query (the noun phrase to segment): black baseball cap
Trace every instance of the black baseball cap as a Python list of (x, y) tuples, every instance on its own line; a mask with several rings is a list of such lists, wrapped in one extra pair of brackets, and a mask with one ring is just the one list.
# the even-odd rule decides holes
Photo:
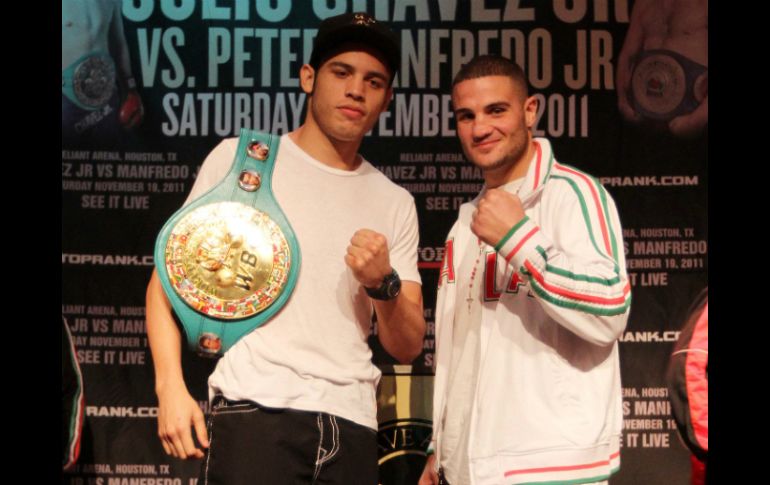
[(379, 22), (370, 15), (363, 12), (349, 13), (327, 18), (320, 24), (309, 62), (316, 71), (329, 52), (339, 47), (342, 43), (349, 42), (359, 43), (374, 48), (382, 54), (394, 78), (400, 64), (401, 52), (399, 38), (384, 24)]

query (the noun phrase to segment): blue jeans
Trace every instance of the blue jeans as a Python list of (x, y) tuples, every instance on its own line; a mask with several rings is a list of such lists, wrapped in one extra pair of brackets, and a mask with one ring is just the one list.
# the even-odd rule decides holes
[(364, 485), (376, 485), (378, 480), (376, 431), (348, 420), (324, 413), (264, 407), (250, 401), (230, 401), (220, 396), (215, 396), (208, 426), (210, 445), (203, 460), (198, 485), (252, 485), (256, 484), (279, 485), (313, 484)]

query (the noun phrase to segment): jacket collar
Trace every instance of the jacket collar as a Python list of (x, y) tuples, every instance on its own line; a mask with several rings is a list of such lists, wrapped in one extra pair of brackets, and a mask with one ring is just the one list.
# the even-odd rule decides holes
[[(553, 154), (550, 142), (544, 138), (533, 138), (534, 153), (533, 157), (528, 167), (524, 182), (518, 192), (518, 196), (523, 202), (540, 191), (550, 177), (555, 160)], [(487, 188), (485, 183), (483, 188), (471, 203), (475, 206)]]
[(550, 176), (555, 162), (550, 142), (544, 138), (533, 138), (533, 144), (535, 149), (533, 157), (528, 168), (524, 183), (519, 191), (519, 197), (523, 201), (541, 190)]

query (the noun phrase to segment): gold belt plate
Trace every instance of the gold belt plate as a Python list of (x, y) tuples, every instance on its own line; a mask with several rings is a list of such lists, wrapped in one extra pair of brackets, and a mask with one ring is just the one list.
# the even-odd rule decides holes
[(272, 304), (279, 296), (287, 283), (291, 266), (291, 256), (288, 243), (282, 230), (265, 212), (237, 202), (219, 202), (202, 206), (192, 211), (180, 220), (172, 230), (165, 250), (166, 264), (171, 284), (180, 297), (196, 310), (211, 317), (223, 319), (240, 319), (257, 314)]

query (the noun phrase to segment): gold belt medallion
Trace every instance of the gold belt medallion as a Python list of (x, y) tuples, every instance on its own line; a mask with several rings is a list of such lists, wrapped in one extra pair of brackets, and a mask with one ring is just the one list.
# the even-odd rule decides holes
[(291, 265), (291, 257), (288, 243), (280, 227), (265, 213), (252, 207), (236, 202), (219, 202), (202, 206), (190, 212), (172, 229), (166, 248), (166, 264), (172, 287), (192, 308), (211, 317), (223, 319), (239, 319), (257, 314), (272, 304), (278, 297), (286, 285)]

